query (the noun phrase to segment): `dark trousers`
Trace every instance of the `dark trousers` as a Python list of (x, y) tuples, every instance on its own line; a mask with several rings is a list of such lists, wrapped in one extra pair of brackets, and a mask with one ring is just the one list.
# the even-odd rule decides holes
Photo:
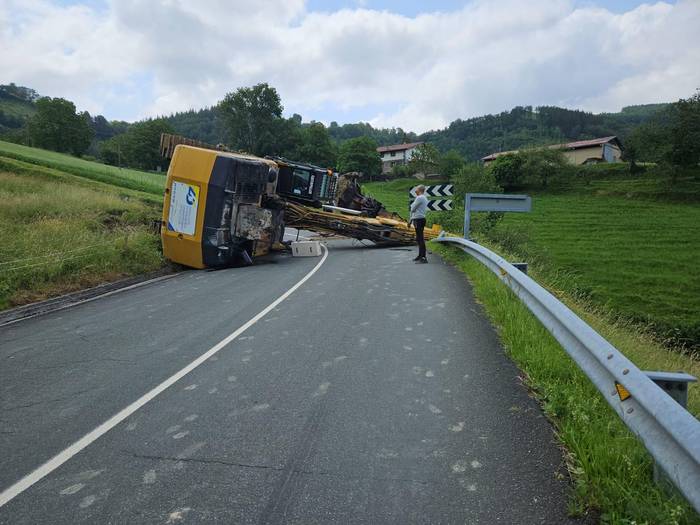
[(426, 222), (425, 218), (413, 219), (413, 223), (416, 231), (416, 240), (419, 247), (418, 257), (426, 257), (426, 249), (424, 237), (424, 230)]

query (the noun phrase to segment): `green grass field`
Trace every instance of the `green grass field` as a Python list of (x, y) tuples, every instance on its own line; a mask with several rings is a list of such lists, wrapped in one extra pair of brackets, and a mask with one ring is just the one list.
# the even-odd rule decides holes
[(85, 160), (68, 155), (6, 142), (0, 141), (0, 156), (55, 169), (78, 176), (123, 188), (140, 191), (162, 197), (165, 185), (165, 174), (150, 173), (129, 169), (116, 167)]
[(650, 326), (663, 337), (691, 345), (700, 343), (700, 275), (696, 272), (700, 255), (700, 205), (673, 203), (596, 195), (534, 195), (531, 214), (506, 214), (502, 222), (489, 234), (490, 238), (524, 259), (541, 265), (548, 280), (570, 293), (584, 296), (610, 312)]
[(0, 273), (0, 309), (27, 303), (124, 277), (161, 269), (165, 264), (161, 255), (159, 237), (151, 228), (152, 221), (160, 218), (162, 197), (99, 182), (80, 176), (0, 156)]

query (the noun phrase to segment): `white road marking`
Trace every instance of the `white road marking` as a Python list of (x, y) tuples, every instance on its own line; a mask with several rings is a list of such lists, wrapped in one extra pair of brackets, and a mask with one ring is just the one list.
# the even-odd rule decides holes
[(327, 247), (322, 245), (324, 252), (322, 259), (298, 282), (268, 306), (239, 328), (182, 369), (164, 381), (90, 432), (24, 477), (0, 493), (0, 508), (66, 462), (110, 430), (126, 419), (171, 386), (187, 375), (225, 347), (266, 315), (286, 299), (307, 281), (319, 270), (326, 260), (329, 252)]

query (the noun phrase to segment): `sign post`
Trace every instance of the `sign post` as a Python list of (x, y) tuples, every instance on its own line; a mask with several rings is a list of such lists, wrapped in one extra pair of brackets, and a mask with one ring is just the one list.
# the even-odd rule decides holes
[(470, 213), (487, 211), (498, 212), (531, 212), (531, 197), (524, 195), (516, 195), (471, 193), (465, 195), (464, 239), (468, 239), (470, 230)]

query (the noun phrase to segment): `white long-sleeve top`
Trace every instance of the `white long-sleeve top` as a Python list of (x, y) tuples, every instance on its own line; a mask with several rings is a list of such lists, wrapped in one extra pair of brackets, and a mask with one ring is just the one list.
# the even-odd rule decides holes
[(425, 218), (427, 210), (428, 204), (428, 198), (423, 194), (416, 197), (412, 203), (410, 208), (411, 214), (410, 220)]

